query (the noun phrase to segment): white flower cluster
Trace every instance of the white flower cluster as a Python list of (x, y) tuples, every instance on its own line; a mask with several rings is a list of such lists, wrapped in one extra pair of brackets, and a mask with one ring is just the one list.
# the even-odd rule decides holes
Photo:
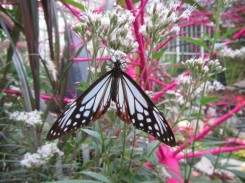
[(114, 63), (115, 62), (118, 60), (123, 60), (126, 56), (127, 55), (123, 52), (119, 50), (112, 50), (111, 48), (111, 59)]
[[(191, 96), (187, 96), (194, 100), (198, 97), (201, 97), (204, 91), (204, 95), (206, 95), (212, 92), (223, 90), (225, 89), (224, 85), (222, 84), (218, 81), (214, 80), (213, 82), (209, 81), (204, 82), (200, 82), (190, 76), (186, 75), (180, 75), (177, 80), (180, 89), (179, 89), (176, 91), (171, 90), (167, 91), (167, 94), (172, 95), (174, 95), (174, 99), (175, 98), (177, 103), (181, 105), (183, 105), (184, 104), (187, 106), (189, 105), (188, 102), (185, 104), (185, 102), (186, 95), (182, 94), (183, 92), (180, 91), (184, 91), (188, 89), (191, 94)], [(198, 86), (196, 86), (196, 88), (193, 87), (196, 81), (197, 83), (198, 81)]]
[(191, 70), (192, 78), (194, 74), (197, 78), (195, 79), (204, 78), (202, 77), (207, 76), (224, 71), (225, 71), (225, 68), (223, 68), (218, 60), (205, 60), (201, 58), (196, 59), (194, 58), (190, 59), (185, 62), (182, 62), (187, 68), (190, 72)]
[(224, 86), (225, 85), (223, 85), (219, 82), (215, 80), (215, 81), (212, 82), (208, 81), (206, 83), (202, 83), (195, 91), (196, 95), (197, 95), (201, 96), (203, 91), (206, 93), (204, 94), (207, 94), (214, 91), (224, 90), (225, 89)]
[(43, 122), (41, 118), (42, 113), (41, 111), (33, 110), (35, 111), (27, 112), (23, 111), (23, 112), (18, 111), (12, 112), (7, 114), (9, 114), (9, 118), (13, 120), (19, 121), (23, 121), (27, 126), (32, 126), (41, 125)]
[(106, 40), (108, 46), (116, 50), (121, 50), (126, 53), (128, 53), (138, 48), (138, 44), (135, 39), (133, 35), (132, 28), (132, 23), (134, 22), (135, 18), (131, 12), (118, 6), (116, 6), (110, 11), (105, 12), (104, 14), (99, 14), (91, 12), (93, 11), (88, 11), (83, 14), (81, 20), (82, 22), (80, 26), (76, 26), (74, 29), (84, 40), (88, 40), (92, 36), (100, 36)]
[(182, 14), (178, 15), (176, 10), (180, 5), (177, 1), (172, 1), (168, 6), (164, 4), (164, 2), (160, 0), (156, 0), (146, 5), (146, 10), (145, 23), (141, 26), (139, 31), (146, 37), (147, 36), (159, 36), (163, 37), (171, 33), (172, 32), (178, 33), (180, 29), (178, 25), (177, 24), (178, 21), (182, 19), (188, 19), (193, 11), (197, 8), (193, 6), (188, 6), (188, 7)]
[(236, 49), (234, 50), (230, 48), (226, 47), (225, 47), (218, 52), (218, 56), (226, 58), (234, 59), (245, 60), (245, 47), (241, 47), (240, 49)]
[(91, 66), (86, 69), (89, 70), (92, 74), (99, 73), (101, 72), (101, 68), (97, 67), (99, 68), (96, 68)]
[(32, 153), (34, 154), (28, 153), (25, 154), (23, 159), (20, 162), (21, 166), (28, 168), (35, 167), (39, 167), (46, 164), (50, 159), (56, 155), (61, 156), (63, 156), (64, 153), (58, 149), (58, 148), (56, 143), (49, 143), (40, 147), (37, 151), (37, 153)]

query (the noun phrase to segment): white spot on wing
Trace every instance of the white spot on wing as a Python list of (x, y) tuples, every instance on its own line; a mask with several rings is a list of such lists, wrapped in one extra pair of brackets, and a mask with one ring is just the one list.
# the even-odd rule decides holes
[(76, 126), (77, 124), (77, 122), (75, 122), (74, 121), (73, 126)]
[(137, 115), (138, 120), (143, 120), (143, 115), (139, 113)]
[(79, 111), (82, 112), (84, 110), (84, 106), (80, 108)]
[(77, 118), (77, 119), (81, 117), (81, 114), (76, 114), (75, 118)]
[(60, 125), (62, 129), (63, 129), (67, 121), (70, 117), (76, 108), (76, 106), (71, 107), (73, 108), (69, 108), (67, 113), (63, 116), (61, 121), (59, 125), (59, 127)]
[(148, 111), (144, 110), (144, 113), (147, 117), (149, 115)]
[(157, 124), (155, 124), (154, 127), (156, 130), (159, 130), (159, 128)]
[(70, 125), (71, 123), (71, 119), (69, 119), (66, 124), (66, 126)]
[(147, 122), (151, 122), (151, 119), (149, 118), (146, 119)]
[(90, 111), (86, 110), (88, 111), (85, 111), (83, 115), (86, 117), (88, 117), (90, 113)]

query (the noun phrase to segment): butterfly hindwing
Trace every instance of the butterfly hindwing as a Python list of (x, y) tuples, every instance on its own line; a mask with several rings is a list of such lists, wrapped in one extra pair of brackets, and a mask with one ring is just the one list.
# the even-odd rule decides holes
[(47, 140), (52, 140), (58, 138), (63, 135), (82, 126), (86, 126), (92, 120), (94, 121), (104, 114), (107, 110), (110, 105), (111, 97), (112, 71), (110, 71), (93, 83), (80, 97), (76, 100), (61, 114), (52, 127), (49, 132), (47, 136)]
[(121, 108), (116, 107), (120, 110), (122, 116), (128, 116), (124, 119), (130, 119), (135, 127), (150, 134), (156, 138), (160, 141), (168, 145), (172, 146), (176, 145), (175, 139), (172, 131), (170, 127), (165, 119), (161, 113), (137, 83), (129, 76), (125, 72), (121, 71), (123, 73), (118, 81), (118, 92), (116, 104)]

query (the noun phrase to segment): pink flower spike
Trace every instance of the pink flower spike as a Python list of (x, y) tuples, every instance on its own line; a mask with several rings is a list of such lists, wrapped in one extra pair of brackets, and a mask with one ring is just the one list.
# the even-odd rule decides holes
[[(180, 172), (180, 168), (177, 160), (173, 154), (173, 153), (170, 149), (170, 148), (161, 144), (159, 147), (159, 149), (156, 153), (157, 157), (158, 155), (158, 160), (160, 164), (163, 164), (167, 166), (165, 167), (168, 173), (170, 173), (169, 177), (168, 177), (166, 182), (169, 183), (175, 183), (184, 182)], [(173, 176), (170, 175), (172, 174)]]

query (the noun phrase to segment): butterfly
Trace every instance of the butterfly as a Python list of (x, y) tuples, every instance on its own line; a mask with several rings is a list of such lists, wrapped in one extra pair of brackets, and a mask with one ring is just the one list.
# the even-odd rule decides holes
[(116, 106), (116, 112), (119, 117), (128, 124), (132, 123), (137, 129), (144, 131), (150, 134), (160, 141), (170, 146), (175, 146), (176, 143), (174, 135), (170, 127), (162, 114), (159, 110), (136, 82), (127, 74), (121, 69), (122, 62), (118, 59), (111, 60), (114, 64), (114, 68), (105, 74), (97, 80), (79, 97), (61, 114), (51, 128), (47, 135), (47, 140), (53, 140), (58, 138), (69, 132), (73, 131), (79, 128), (88, 125), (90, 121), (94, 121), (101, 117), (108, 109), (113, 101)]

